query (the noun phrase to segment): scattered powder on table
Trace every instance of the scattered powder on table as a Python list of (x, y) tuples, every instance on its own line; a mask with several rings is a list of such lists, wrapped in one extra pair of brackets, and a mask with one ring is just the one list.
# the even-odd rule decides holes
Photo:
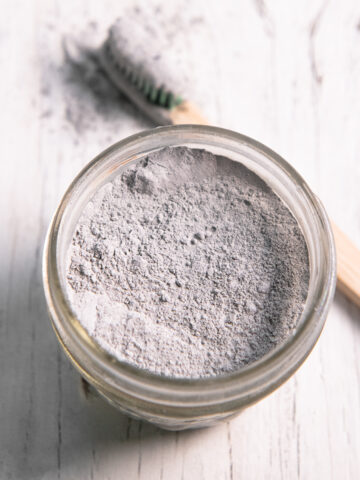
[(87, 331), (104, 349), (119, 359), (144, 370), (171, 377), (199, 378), (232, 372), (258, 359), (287, 338), (296, 328), (307, 294), (309, 278), (309, 266), (306, 242), (297, 222), (285, 205), (266, 183), (242, 164), (203, 150), (177, 147), (161, 149), (132, 165), (100, 189), (87, 205), (77, 224), (68, 254), (67, 289), (72, 308)]

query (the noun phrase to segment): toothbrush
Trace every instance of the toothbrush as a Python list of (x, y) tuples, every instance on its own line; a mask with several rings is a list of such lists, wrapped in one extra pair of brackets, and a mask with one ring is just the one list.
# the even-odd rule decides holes
[[(177, 94), (174, 80), (176, 76), (171, 77), (164, 58), (155, 73), (153, 59), (159, 58), (148, 53), (152, 50), (165, 51), (168, 39), (159, 37), (159, 33), (148, 26), (146, 30), (141, 24), (136, 25), (118, 20), (110, 29), (108, 37), (98, 51), (94, 51), (97, 59), (109, 78), (134, 104), (158, 125), (195, 124), (209, 124), (197, 107)], [(348, 237), (332, 222), (332, 228), (334, 236), (337, 254), (337, 288), (354, 303), (360, 307), (360, 251)]]
[(128, 55), (121, 55), (117, 47), (115, 39), (114, 30), (110, 29), (109, 36), (101, 48), (99, 56), (100, 63), (110, 79), (134, 104), (158, 125), (182, 124), (186, 123), (191, 124), (200, 124), (207, 125), (208, 123), (195, 105), (188, 101), (183, 99), (163, 84), (156, 81), (154, 76), (145, 71), (140, 66), (133, 64)]

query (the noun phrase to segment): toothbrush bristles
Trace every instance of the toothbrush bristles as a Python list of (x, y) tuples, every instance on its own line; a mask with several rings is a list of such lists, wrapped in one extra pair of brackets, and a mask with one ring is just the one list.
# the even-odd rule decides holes
[(165, 85), (156, 86), (152, 80), (142, 72), (133, 67), (124, 59), (116, 59), (108, 42), (105, 50), (108, 60), (112, 63), (114, 68), (134, 87), (146, 98), (146, 100), (155, 105), (167, 109), (171, 109), (183, 102), (181, 97), (176, 95), (171, 91), (166, 90)]

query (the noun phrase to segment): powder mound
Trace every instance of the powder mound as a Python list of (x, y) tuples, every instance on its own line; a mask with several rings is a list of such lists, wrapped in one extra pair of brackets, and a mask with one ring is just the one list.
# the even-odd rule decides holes
[(68, 254), (67, 291), (73, 310), (90, 335), (107, 351), (119, 359), (147, 371), (171, 377), (193, 378), (206, 377), (233, 372), (258, 359), (287, 338), (294, 330), (302, 312), (308, 289), (309, 267), (307, 245), (297, 222), (285, 205), (262, 179), (241, 164), (203, 150), (176, 147), (162, 149), (147, 156), (125, 170), (97, 192), (85, 209), (77, 224)]

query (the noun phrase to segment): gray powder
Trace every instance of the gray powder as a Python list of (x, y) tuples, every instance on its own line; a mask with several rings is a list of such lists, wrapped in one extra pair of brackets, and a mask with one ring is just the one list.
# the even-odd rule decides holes
[(302, 311), (308, 288), (309, 266), (306, 243), (297, 222), (284, 204), (260, 178), (241, 164), (203, 150), (179, 147), (162, 149), (137, 162), (100, 189), (88, 204), (77, 224), (69, 253), (67, 277), (69, 298), (75, 313), (90, 335), (107, 351), (119, 359), (151, 372), (172, 377), (197, 378), (232, 372), (258, 359), (284, 340), (294, 331)]

